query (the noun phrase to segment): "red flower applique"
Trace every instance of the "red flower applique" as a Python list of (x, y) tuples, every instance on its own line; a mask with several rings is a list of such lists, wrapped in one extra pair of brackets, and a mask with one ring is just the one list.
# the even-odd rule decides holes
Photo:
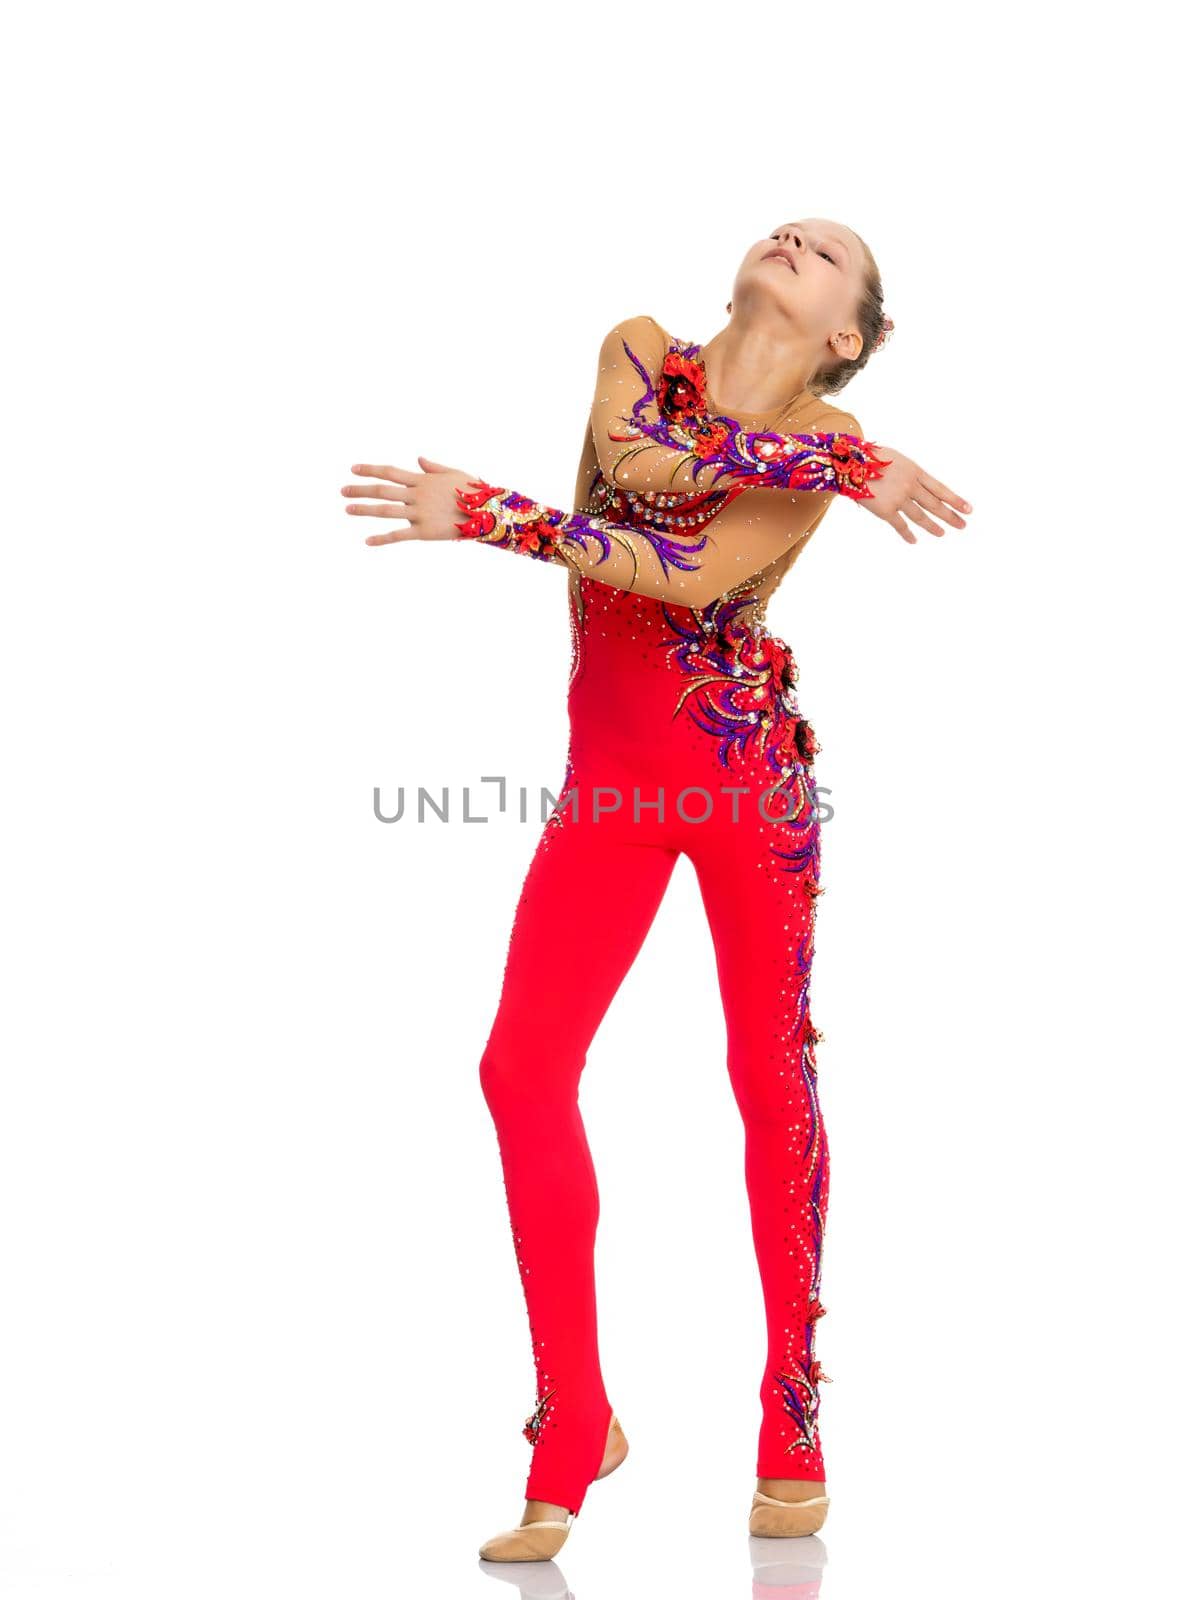
[(847, 436), (840, 433), (835, 433), (830, 445), (830, 453), (839, 485), (849, 484), (857, 491), (865, 492), (869, 475), (868, 464), (857, 458), (846, 443)]
[(761, 648), (771, 669), (773, 686), (777, 692), (790, 689), (794, 685), (795, 675), (793, 659), (790, 649), (786, 644), (772, 636), (768, 635), (761, 640)]
[(478, 479), (471, 479), (466, 487), (455, 487), (456, 502), (459, 510), (468, 514), (465, 521), (454, 523), (463, 537), (477, 537), (491, 533), (498, 523), (494, 513), (479, 509), (503, 490)]
[(496, 526), (496, 518), (493, 513), (484, 511), (475, 511), (470, 513), (466, 520), (455, 524), (460, 531), (463, 537), (476, 537), (490, 534)]
[(704, 458), (718, 455), (725, 450), (731, 431), (725, 424), (714, 418), (706, 418), (699, 421), (694, 430), (695, 448), (697, 454)]
[(548, 546), (552, 548), (558, 547), (562, 541), (562, 530), (542, 519), (517, 525), (513, 531), (513, 540), (515, 548), (522, 553), (537, 552)]
[(666, 355), (656, 391), (656, 399), (661, 416), (671, 421), (700, 416), (705, 410), (706, 374), (702, 363), (692, 360), (672, 349)]
[(821, 747), (817, 742), (811, 726), (802, 717), (796, 716), (788, 718), (779, 747), (779, 753), (782, 761), (788, 765), (798, 763), (810, 766)]

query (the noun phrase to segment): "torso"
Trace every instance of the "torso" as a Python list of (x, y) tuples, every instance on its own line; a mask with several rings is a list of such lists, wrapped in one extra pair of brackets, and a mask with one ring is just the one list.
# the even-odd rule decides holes
[[(804, 538), (798, 540), (783, 556), (725, 593), (716, 604), (722, 607), (741, 601), (737, 608), (738, 622), (765, 627), (767, 603), (823, 518), (823, 511)], [(733, 417), (745, 431), (813, 432), (816, 419), (828, 408), (825, 400), (806, 389), (785, 407), (763, 412), (731, 411), (709, 400), (708, 411)], [(574, 510), (594, 515), (604, 515), (609, 492), (601, 473), (589, 420), (585, 433), (576, 480)], [(573, 613), (581, 610), (579, 588), (585, 581), (576, 570), (569, 575)], [(694, 343), (674, 337), (659, 325), (667, 349), (696, 350)]]

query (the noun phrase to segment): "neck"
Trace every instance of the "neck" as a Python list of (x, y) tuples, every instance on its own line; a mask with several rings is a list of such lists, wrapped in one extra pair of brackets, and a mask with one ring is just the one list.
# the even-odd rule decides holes
[(707, 375), (709, 392), (730, 410), (757, 413), (785, 405), (806, 387), (818, 364), (811, 339), (797, 333), (791, 325), (782, 323), (765, 324), (761, 318), (748, 318), (734, 313), (729, 323), (701, 351)]

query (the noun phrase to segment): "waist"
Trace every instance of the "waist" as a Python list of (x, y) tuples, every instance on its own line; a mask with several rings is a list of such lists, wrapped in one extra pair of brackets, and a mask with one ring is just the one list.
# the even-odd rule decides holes
[(572, 616), (573, 660), (572, 685), (586, 672), (616, 680), (636, 680), (643, 692), (652, 692), (655, 682), (669, 690), (671, 682), (701, 673), (716, 673), (749, 689), (786, 693), (796, 686), (797, 667), (789, 644), (770, 629), (760, 614), (753, 617), (745, 600), (694, 608), (594, 583), (585, 586), (582, 607)]
[(683, 763), (750, 763), (776, 776), (786, 776), (794, 767), (810, 765), (817, 746), (796, 698), (797, 670), (790, 646), (760, 621), (742, 621), (735, 606), (686, 607), (592, 583), (586, 590), (608, 589), (604, 597), (586, 592), (583, 614), (574, 618), (574, 658), (567, 697), (574, 746), (580, 755), (601, 753), (630, 761), (645, 770)]

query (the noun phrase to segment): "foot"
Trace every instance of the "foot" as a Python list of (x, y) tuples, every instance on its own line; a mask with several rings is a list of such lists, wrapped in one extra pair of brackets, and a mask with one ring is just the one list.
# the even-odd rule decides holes
[[(487, 1540), (479, 1549), (480, 1558), (493, 1561), (552, 1560), (565, 1542), (573, 1517), (566, 1507), (538, 1500), (529, 1500), (519, 1527), (499, 1534)], [(560, 1526), (543, 1526), (549, 1522)]]
[[(520, 1525), (488, 1540), (480, 1547), (479, 1554), (483, 1559), (499, 1561), (550, 1560), (557, 1554), (564, 1544), (574, 1518), (565, 1506), (539, 1500), (527, 1500)], [(628, 1452), (628, 1442), (614, 1413), (610, 1420), (605, 1452), (595, 1479), (605, 1477), (621, 1464)], [(528, 1526), (546, 1522), (559, 1523), (562, 1527)]]
[[(749, 1530), (752, 1535), (771, 1537), (794, 1537), (816, 1533), (824, 1523), (828, 1507), (824, 1481), (759, 1477), (749, 1520)], [(771, 1505), (768, 1501), (785, 1501), (786, 1505)]]

